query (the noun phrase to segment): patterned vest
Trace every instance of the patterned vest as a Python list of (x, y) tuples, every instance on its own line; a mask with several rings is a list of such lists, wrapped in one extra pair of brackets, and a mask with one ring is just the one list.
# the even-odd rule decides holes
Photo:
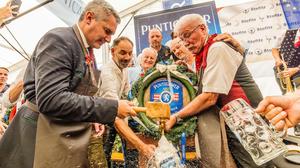
[(295, 39), (298, 29), (293, 29), (295, 30), (287, 30), (283, 39), (280, 49), (280, 54), (282, 58), (283, 56), (284, 61), (286, 62), (288, 67), (292, 68), (293, 67), (298, 67), (296, 66), (300, 65), (300, 47), (296, 48), (295, 47), (294, 45)]

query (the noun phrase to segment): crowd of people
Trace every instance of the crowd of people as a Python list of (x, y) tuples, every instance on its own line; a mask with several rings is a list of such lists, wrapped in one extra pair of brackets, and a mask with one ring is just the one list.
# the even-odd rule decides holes
[[(198, 74), (197, 95), (191, 102), (178, 112), (172, 115), (166, 124), (165, 130), (169, 131), (175, 125), (183, 119), (192, 116), (197, 116), (197, 130), (201, 152), (201, 162), (204, 166), (213, 168), (224, 167), (258, 167), (233, 133), (220, 118), (219, 111), (227, 103), (238, 98), (242, 98), (273, 124), (277, 130), (293, 127), (300, 122), (300, 93), (296, 91), (285, 95), (263, 98), (245, 63), (245, 50), (241, 44), (229, 34), (209, 35), (207, 25), (200, 14), (189, 14), (181, 17), (175, 26), (172, 39), (166, 46), (162, 44), (163, 35), (158, 28), (151, 29), (148, 35), (149, 47), (143, 49), (138, 58), (138, 65), (133, 68), (128, 68), (133, 60), (133, 51), (134, 43), (128, 37), (122, 36), (112, 40), (114, 34), (120, 21), (119, 15), (111, 5), (103, 0), (92, 0), (85, 7), (77, 23), (73, 27), (56, 28), (49, 31), (40, 39), (33, 53), (26, 69), (21, 79), (11, 86), (6, 83), (9, 71), (6, 67), (0, 67), (0, 94), (2, 106), (12, 107), (18, 104), (6, 119), (10, 125), (0, 124), (0, 134), (4, 133), (0, 141), (0, 167), (11, 168), (23, 167), (28, 168), (87, 167), (92, 166), (88, 158), (88, 152), (91, 139), (99, 140), (99, 137), (106, 136), (101, 155), (106, 158), (107, 164), (103, 163), (97, 166), (104, 167), (111, 167), (111, 154), (116, 135), (120, 135), (122, 139), (131, 144), (138, 150), (139, 154), (149, 159), (153, 156), (156, 147), (141, 140), (127, 123), (127, 118), (136, 116), (133, 103), (127, 100), (131, 85), (157, 64), (175, 64), (187, 66), (190, 71)], [(111, 53), (112, 59), (101, 67), (101, 73), (97, 68), (93, 48), (99, 48), (105, 43), (109, 43), (112, 39)], [(296, 79), (299, 69), (298, 65), (289, 69), (288, 75)], [(11, 16), (12, 11), (7, 9), (7, 5), (0, 16), (5, 17)], [(281, 166), (275, 161), (270, 161), (260, 167)], [(276, 66), (280, 66), (282, 62), (279, 55), (275, 55)], [(223, 140), (224, 134), (227, 139)]]

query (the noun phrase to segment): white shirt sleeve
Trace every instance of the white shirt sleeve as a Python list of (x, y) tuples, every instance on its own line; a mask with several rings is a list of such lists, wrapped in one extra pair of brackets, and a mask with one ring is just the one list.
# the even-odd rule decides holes
[(109, 68), (103, 67), (102, 71), (101, 72), (101, 76), (100, 76), (102, 81), (99, 92), (100, 92), (99, 95), (101, 97), (118, 100), (119, 98), (118, 89), (119, 83), (111, 68)]
[(217, 42), (213, 44), (212, 44), (209, 49), (207, 59), (207, 66), (205, 70), (204, 71), (202, 83), (203, 85), (203, 92), (209, 92), (213, 93), (226, 94), (226, 96), (231, 88), (234, 78), (238, 68), (243, 60), (243, 56), (238, 52), (233, 49), (226, 44), (222, 42)]

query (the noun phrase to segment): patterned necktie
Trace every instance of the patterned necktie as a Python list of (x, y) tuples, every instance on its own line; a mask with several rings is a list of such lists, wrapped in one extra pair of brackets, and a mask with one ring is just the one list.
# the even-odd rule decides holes
[(86, 60), (88, 64), (89, 62), (92, 66), (92, 67), (96, 68), (95, 58), (94, 54), (93, 49), (92, 47), (88, 47), (88, 55), (86, 56)]

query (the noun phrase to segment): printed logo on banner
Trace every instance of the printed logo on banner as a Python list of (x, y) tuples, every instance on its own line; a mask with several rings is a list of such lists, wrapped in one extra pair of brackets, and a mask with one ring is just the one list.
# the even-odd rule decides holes
[(255, 62), (259, 60), (263, 60), (272, 59), (272, 54), (271, 49), (273, 45), (276, 41), (277, 36), (280, 36), (287, 28), (283, 12), (281, 8), (280, 0), (264, 0), (262, 1), (255, 1), (232, 6), (227, 6), (222, 8), (218, 11), (218, 15), (221, 23), (222, 31), (227, 32), (231, 34), (242, 43), (248, 49), (247, 56), (247, 62)]
[(163, 9), (172, 9), (185, 6), (190, 5), (192, 5), (192, 0), (163, 0)]
[(171, 111), (172, 114), (177, 112), (178, 111), (183, 108), (183, 87), (184, 87), (181, 83), (176, 80), (172, 80), (173, 95), (170, 90), (168, 81), (165, 79), (158, 79), (150, 84), (150, 101), (153, 101), (167, 103), (170, 105)]
[(162, 11), (143, 15), (136, 16), (134, 17), (135, 33), (136, 41), (137, 47), (136, 45), (137, 54), (141, 53), (142, 49), (143, 49), (149, 46), (148, 39), (148, 34), (149, 30), (155, 27), (161, 30), (163, 35), (163, 39), (162, 43), (164, 44), (171, 39), (170, 35), (173, 30), (176, 23), (179, 18), (184, 15), (188, 14), (197, 13), (202, 15), (208, 26), (210, 34), (221, 33), (220, 25), (214, 1), (198, 4), (183, 7), (172, 9)]

